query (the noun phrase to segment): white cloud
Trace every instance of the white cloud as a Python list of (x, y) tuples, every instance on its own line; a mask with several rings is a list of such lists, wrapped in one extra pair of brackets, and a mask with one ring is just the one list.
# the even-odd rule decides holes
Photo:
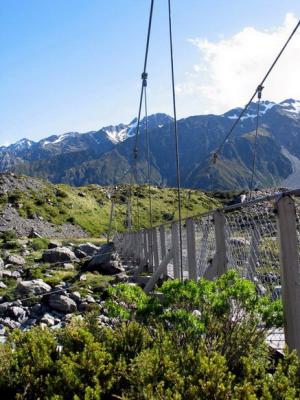
[[(191, 71), (186, 74), (186, 81), (177, 85), (177, 91), (181, 105), (185, 104), (184, 108), (188, 107), (190, 102), (192, 110), (196, 107), (200, 113), (222, 113), (233, 107), (245, 105), (295, 26), (298, 19), (290, 13), (285, 16), (282, 26), (267, 30), (260, 31), (252, 27), (246, 27), (240, 32), (231, 37), (214, 42), (199, 38), (189, 39), (189, 41), (199, 49), (201, 60), (197, 65), (191, 66)], [(263, 94), (264, 99), (276, 101), (281, 101), (286, 98), (292, 98), (300, 99), (300, 30), (294, 36), (266, 82)]]

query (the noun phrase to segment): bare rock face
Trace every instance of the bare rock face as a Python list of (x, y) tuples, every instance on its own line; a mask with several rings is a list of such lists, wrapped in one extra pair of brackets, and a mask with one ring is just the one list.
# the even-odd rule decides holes
[(45, 262), (51, 263), (55, 263), (62, 262), (62, 263), (67, 262), (77, 261), (78, 260), (76, 256), (73, 251), (66, 247), (56, 247), (58, 248), (48, 249), (50, 250), (45, 250), (42, 256), (42, 260)]
[(86, 270), (91, 271), (97, 271), (103, 274), (110, 275), (118, 274), (125, 271), (122, 266), (118, 255), (115, 251), (115, 247), (112, 242), (105, 245), (103, 245), (97, 255), (92, 258), (92, 259), (85, 268)]
[(22, 295), (38, 295), (46, 293), (50, 291), (51, 290), (51, 286), (47, 284), (41, 279), (34, 279), (36, 280), (27, 281), (23, 281), (19, 282), (16, 288), (16, 293)]
[(49, 306), (54, 310), (65, 313), (71, 313), (76, 311), (77, 310), (77, 306), (74, 300), (64, 295), (58, 294), (53, 294), (49, 296), (48, 301)]

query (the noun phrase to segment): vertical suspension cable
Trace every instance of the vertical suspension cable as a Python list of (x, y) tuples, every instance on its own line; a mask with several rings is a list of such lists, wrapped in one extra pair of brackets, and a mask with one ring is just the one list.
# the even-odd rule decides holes
[(151, 0), (149, 19), (148, 26), (146, 45), (145, 55), (144, 62), (143, 71), (141, 76), (142, 80), (142, 84), (141, 88), (139, 104), (137, 123), (137, 126), (135, 138), (135, 143), (133, 153), (134, 153), (134, 157), (136, 160), (138, 153), (138, 143), (140, 124), (142, 106), (144, 89), (145, 87), (145, 81), (147, 81), (148, 75), (146, 71), (147, 67), (148, 56), (149, 48), (150, 38), (152, 23), (154, 0)]
[[(138, 165), (137, 167), (138, 159), (138, 143), (140, 126), (141, 114), (143, 98), (144, 90), (147, 85), (147, 81), (148, 75), (146, 71), (147, 67), (148, 56), (149, 48), (150, 38), (152, 23), (153, 10), (154, 4), (154, 0), (151, 0), (148, 25), (146, 45), (145, 55), (144, 60), (143, 71), (141, 76), (142, 80), (141, 90), (140, 95), (138, 112), (136, 132), (135, 137), (135, 141), (133, 151), (133, 174), (135, 177), (136, 184), (138, 185)], [(138, 226), (140, 219), (139, 202), (137, 201), (137, 206)]]
[(254, 146), (253, 153), (252, 170), (251, 174), (250, 191), (250, 201), (252, 198), (253, 188), (255, 171), (256, 167), (257, 146), (258, 129), (259, 125), (260, 109), (260, 103), (262, 94), (263, 86), (259, 85), (257, 89), (257, 93), (258, 97), (257, 106), (256, 125), (255, 133)]
[(169, 32), (170, 54), (171, 67), (172, 89), (173, 106), (174, 126), (175, 147), (176, 155), (176, 169), (177, 187), (178, 203), (179, 225), (180, 262), (181, 280), (183, 280), (183, 258), (182, 249), (183, 245), (182, 236), (182, 216), (181, 193), (180, 167), (179, 152), (178, 137), (177, 120), (176, 103), (175, 88), (174, 65), (173, 46), (172, 29), (171, 6), (171, 0), (168, 0), (168, 6), (169, 28)]
[(149, 211), (149, 221), (150, 227), (152, 230), (153, 224), (152, 211), (152, 207), (151, 186), (151, 175), (150, 154), (150, 144), (148, 126), (148, 120), (147, 99), (147, 88), (145, 87), (144, 91), (144, 95), (145, 115), (145, 127), (146, 141), (147, 161), (147, 171), (148, 187), (148, 191)]

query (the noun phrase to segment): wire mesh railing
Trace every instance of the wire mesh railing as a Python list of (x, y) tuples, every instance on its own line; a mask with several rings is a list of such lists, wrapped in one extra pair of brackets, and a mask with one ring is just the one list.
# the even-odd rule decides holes
[[(211, 278), (218, 275), (218, 267), (220, 272), (230, 269), (236, 269), (241, 276), (251, 280), (256, 284), (258, 292), (263, 295), (268, 294), (275, 299), (279, 297), (281, 292), (280, 253), (278, 237), (278, 220), (276, 212), (276, 202), (281, 194), (278, 193), (237, 205), (226, 207), (220, 211), (224, 214), (224, 221), (223, 226), (219, 227), (224, 237), (224, 252), (217, 248), (215, 215), (216, 211), (211, 212), (191, 218), (193, 232), (187, 232), (187, 219), (182, 221), (182, 249), (179, 248), (178, 237), (174, 235), (173, 228), (178, 222), (172, 222), (156, 227), (151, 230), (144, 230), (139, 233), (128, 233), (121, 235), (122, 239), (133, 244), (131, 255), (139, 261), (148, 262), (154, 272), (169, 251), (182, 251), (182, 265), (174, 265), (180, 261), (173, 256), (168, 263), (166, 270), (170, 278), (178, 278), (182, 275), (184, 279), (191, 277), (190, 264), (194, 259), (197, 280), (203, 276)], [(300, 244), (300, 200), (294, 196), (299, 194), (297, 190), (286, 193), (293, 197), (296, 209), (298, 240)], [(182, 273), (175, 272), (177, 267), (182, 268)], [(140, 248), (139, 254), (136, 254), (135, 248)], [(194, 246), (190, 246), (190, 241), (194, 241)], [(134, 239), (130, 241), (130, 236), (134, 235)], [(127, 251), (125, 255), (128, 256), (128, 246), (127, 242)], [(190, 254), (191, 248), (194, 254)], [(219, 259), (223, 256), (223, 261)]]
[[(147, 264), (152, 273), (145, 287), (145, 292), (150, 292), (160, 278), (168, 274), (171, 278), (198, 279), (202, 277), (209, 279), (217, 278), (229, 269), (236, 269), (241, 276), (250, 280), (256, 285), (257, 293), (261, 295), (266, 295), (274, 299), (281, 298), (283, 302), (285, 326), (285, 339), (290, 348), (295, 348), (300, 352), (300, 263), (300, 189), (283, 193), (277, 193), (236, 205), (227, 207), (186, 219), (182, 221), (182, 265), (180, 265), (180, 245), (178, 231), (178, 221), (174, 221), (152, 229), (118, 235), (118, 249), (124, 257), (131, 257), (139, 266), (137, 270), (141, 271)], [(269, 342), (278, 347), (278, 343), (283, 341), (283, 331), (270, 333)]]

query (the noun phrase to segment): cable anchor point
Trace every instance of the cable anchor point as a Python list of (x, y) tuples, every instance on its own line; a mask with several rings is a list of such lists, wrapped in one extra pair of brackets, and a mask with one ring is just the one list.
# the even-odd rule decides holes
[(141, 76), (142, 81), (143, 81), (142, 83), (143, 87), (147, 87), (147, 85), (148, 73), (144, 72), (143, 72)]
[(257, 87), (257, 93), (258, 99), (261, 99), (262, 93), (263, 88), (264, 90), (264, 86), (260, 85)]

